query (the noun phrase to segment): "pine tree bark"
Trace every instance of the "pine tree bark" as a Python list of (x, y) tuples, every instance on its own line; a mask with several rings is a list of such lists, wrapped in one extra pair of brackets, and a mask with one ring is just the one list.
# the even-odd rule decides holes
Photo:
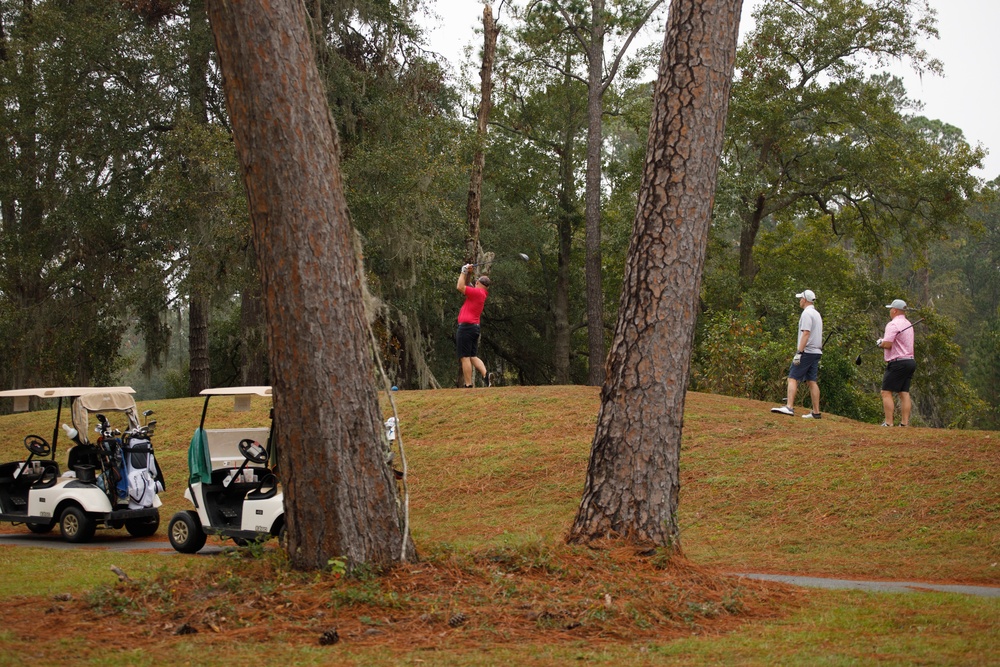
[(362, 294), (360, 261), (355, 252), (339, 163), (339, 141), (310, 44), (304, 5), (293, 0), (207, 1), (249, 204), (268, 326), (268, 347), (274, 394), (276, 428), (282, 436), (278, 454), (284, 493), (289, 557), (294, 568), (321, 569), (332, 559), (344, 559), (350, 569), (361, 563), (385, 565), (413, 552), (411, 539), (404, 531), (392, 472), (384, 457), (382, 426)]
[(611, 537), (649, 545), (680, 548), (677, 514), (679, 488), (679, 461), (685, 399), (703, 266), (735, 57), (742, 0), (672, 0), (661, 58), (639, 202), (626, 263), (625, 280), (593, 444), (582, 501), (568, 540), (579, 542)]
[(588, 384), (592, 386), (601, 386), (605, 379), (605, 354), (601, 235), (601, 189), (602, 167), (601, 163), (603, 136), (602, 126), (603, 116), (605, 20), (604, 0), (592, 0), (591, 14), (592, 18), (591, 38), (588, 47), (588, 129), (585, 195), (586, 237), (585, 269), (587, 304), (588, 344), (589, 361)]
[[(204, 257), (212, 254), (212, 249), (203, 247), (204, 233), (207, 223), (202, 216), (197, 215), (188, 221), (189, 253), (189, 328), (188, 332), (189, 366), (189, 396), (197, 396), (202, 390), (211, 387), (211, 371), (209, 347), (209, 329), (211, 302), (210, 295), (204, 284)], [(211, 40), (204, 0), (190, 0), (188, 11), (188, 104), (190, 113), (198, 124), (208, 125), (208, 73), (211, 50)], [(186, 178), (193, 178), (187, 172)]]

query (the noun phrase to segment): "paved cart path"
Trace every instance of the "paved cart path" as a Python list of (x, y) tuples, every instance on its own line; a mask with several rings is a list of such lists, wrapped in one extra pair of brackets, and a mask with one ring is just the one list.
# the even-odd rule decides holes
[[(742, 577), (780, 582), (803, 587), (878, 592), (903, 593), (926, 592), (930, 591), (965, 594), (986, 597), (1000, 597), (1000, 586), (984, 586), (902, 581), (873, 581), (772, 574), (744, 573), (730, 573)], [(83, 549), (117, 551), (152, 551), (172, 554), (177, 553), (168, 542), (154, 537), (145, 539), (127, 538), (112, 534), (104, 535), (98, 534), (91, 542), (84, 544), (73, 544), (65, 542), (56, 531), (47, 535), (23, 534), (0, 534), (0, 547), (9, 546), (61, 549)], [(217, 554), (234, 547), (230, 545), (219, 546), (207, 545), (197, 555)]]
[(874, 592), (925, 592), (929, 591), (968, 594), (986, 597), (1000, 597), (1000, 587), (971, 585), (939, 584), (905, 581), (879, 581), (855, 580), (787, 575), (747, 573), (731, 573), (748, 578), (780, 582), (804, 587), (819, 588), (858, 590)]
[[(90, 542), (79, 544), (69, 543), (63, 540), (56, 529), (53, 533), (44, 535), (26, 534), (0, 534), (0, 547), (7, 546), (59, 549), (80, 549), (118, 551), (148, 551), (170, 553), (177, 553), (168, 541), (154, 537), (150, 538), (131, 538), (113, 534), (103, 535), (99, 532)], [(227, 546), (216, 546), (210, 545), (203, 548), (198, 554), (219, 553), (226, 549), (236, 548), (231, 545)]]

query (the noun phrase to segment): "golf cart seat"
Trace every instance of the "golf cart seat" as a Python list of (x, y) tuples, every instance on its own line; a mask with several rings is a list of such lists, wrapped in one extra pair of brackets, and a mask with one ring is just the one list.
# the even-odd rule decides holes
[(249, 492), (246, 496), (246, 500), (265, 500), (274, 497), (278, 491), (278, 478), (271, 472), (263, 472), (260, 476), (260, 481), (255, 489)]
[(54, 485), (60, 476), (59, 464), (55, 461), (49, 460), (40, 460), (41, 470), (35, 474), (35, 478), (31, 485), (35, 488), (46, 488)]
[(14, 487), (28, 487), (43, 488), (53, 485), (60, 474), (57, 462), (50, 460), (42, 460), (34, 459), (26, 468), (23, 461), (9, 462), (0, 465), (0, 483)]
[[(263, 467), (247, 467), (244, 471), (253, 471), (256, 481), (246, 482), (241, 479), (233, 480), (227, 486), (225, 480), (237, 471), (238, 467), (216, 469), (212, 471), (212, 484), (206, 487), (206, 491), (228, 498), (248, 499), (260, 499), (273, 496), (277, 491), (277, 483), (275, 475), (270, 469)], [(263, 489), (270, 489), (265, 491), (269, 495), (249, 497), (248, 494), (253, 494)]]

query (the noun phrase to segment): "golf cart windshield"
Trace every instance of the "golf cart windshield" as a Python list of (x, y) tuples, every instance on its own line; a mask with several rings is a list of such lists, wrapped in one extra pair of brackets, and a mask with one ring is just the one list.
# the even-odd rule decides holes
[[(52, 436), (52, 456), (54, 460), (57, 447), (63, 402), (64, 398), (77, 398), (84, 399), (87, 405), (99, 405), (106, 402), (108, 411), (127, 411), (127, 407), (117, 408), (109, 406), (131, 404), (132, 412), (129, 416), (129, 425), (139, 425), (134, 401), (130, 395), (135, 393), (134, 388), (127, 386), (117, 386), (115, 387), (69, 387), (29, 388), (0, 391), (0, 398), (9, 397), (14, 399), (13, 412), (25, 412), (29, 410), (31, 398), (48, 400), (53, 399), (58, 401), (55, 423)], [(83, 441), (87, 442), (86, 435), (88, 410), (83, 408), (82, 421), (76, 427)], [(75, 414), (72, 421), (77, 422)]]
[(80, 443), (84, 445), (90, 444), (87, 436), (89, 415), (93, 413), (122, 412), (128, 417), (129, 429), (135, 429), (139, 427), (138, 411), (134, 399), (129, 393), (119, 392), (108, 392), (99, 394), (89, 394), (80, 396), (73, 402), (72, 411), (72, 419), (74, 427), (78, 430)]

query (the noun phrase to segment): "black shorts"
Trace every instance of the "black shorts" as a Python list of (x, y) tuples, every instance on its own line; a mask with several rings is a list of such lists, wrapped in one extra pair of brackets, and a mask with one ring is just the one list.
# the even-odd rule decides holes
[(916, 368), (916, 364), (914, 359), (899, 359), (887, 363), (885, 372), (882, 383), (881, 390), (899, 393), (900, 392), (908, 393), (910, 389), (911, 380)]
[(478, 356), (478, 344), (480, 337), (480, 325), (476, 324), (459, 324), (456, 335), (457, 354), (459, 359)]
[(822, 353), (801, 353), (800, 365), (790, 365), (788, 377), (798, 382), (807, 381), (817, 381), (819, 364), (822, 357)]

